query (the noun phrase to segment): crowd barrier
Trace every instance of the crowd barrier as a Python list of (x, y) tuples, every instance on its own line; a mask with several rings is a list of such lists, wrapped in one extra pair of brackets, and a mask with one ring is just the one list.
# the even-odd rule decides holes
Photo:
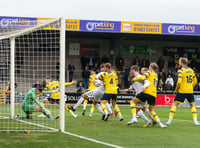
[[(156, 100), (156, 105), (163, 106), (171, 106), (175, 97), (175, 95), (169, 94), (158, 94)], [(117, 97), (117, 103), (120, 104), (129, 104), (133, 97), (133, 94), (118, 94)], [(66, 93), (66, 102), (68, 103), (72, 103), (72, 104), (77, 102), (79, 99), (81, 95), (81, 93)], [(194, 95), (195, 99), (195, 102), (196, 106), (200, 106), (200, 95)], [(186, 99), (185, 101), (182, 105), (181, 103), (180, 106), (189, 106), (188, 102), (187, 101)], [(91, 101), (90, 102), (91, 104)]]

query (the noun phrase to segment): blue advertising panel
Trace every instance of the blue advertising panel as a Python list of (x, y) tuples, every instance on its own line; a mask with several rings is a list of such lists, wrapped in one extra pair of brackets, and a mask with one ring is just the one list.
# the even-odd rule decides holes
[(200, 35), (200, 25), (196, 25), (184, 24), (167, 24), (163, 23), (162, 26), (162, 34), (173, 34), (178, 35), (176, 34), (183, 35)]
[(27, 28), (32, 27), (37, 25), (37, 18), (33, 18), (19, 17), (6, 17), (0, 16), (0, 28)]
[(80, 31), (92, 31), (103, 32), (101, 31), (108, 32), (120, 32), (121, 30), (121, 22), (107, 21), (100, 21), (84, 20), (80, 20)]

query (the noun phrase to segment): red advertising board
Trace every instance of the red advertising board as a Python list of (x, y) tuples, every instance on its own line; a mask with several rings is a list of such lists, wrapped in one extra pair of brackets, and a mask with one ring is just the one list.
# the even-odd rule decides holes
[(156, 100), (156, 105), (171, 106), (175, 97), (175, 95), (170, 95), (166, 94), (160, 95), (162, 94), (158, 94)]

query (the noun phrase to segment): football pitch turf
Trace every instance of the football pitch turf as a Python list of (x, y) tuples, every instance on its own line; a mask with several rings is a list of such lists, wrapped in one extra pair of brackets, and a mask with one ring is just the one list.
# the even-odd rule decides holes
[[(138, 148), (177, 148), (200, 147), (200, 133), (200, 126), (194, 126), (192, 121), (192, 117), (190, 109), (185, 107), (178, 108), (171, 126), (164, 129), (162, 129), (157, 125), (154, 127), (150, 126), (147, 128), (143, 128), (144, 121), (138, 118), (138, 123), (133, 125), (127, 126), (126, 123), (131, 120), (131, 113), (129, 107), (120, 107), (124, 120), (120, 122), (118, 118), (112, 117), (106, 122), (101, 120), (101, 116), (97, 109), (94, 111), (92, 119), (87, 115), (89, 115), (90, 107), (87, 107), (86, 115), (82, 117), (82, 107), (79, 107), (75, 113), (79, 115), (75, 120), (67, 111), (65, 116), (66, 130), (68, 132), (90, 138), (107, 143), (117, 145), (117, 146), (131, 148), (131, 147)], [(36, 148), (77, 148), (86, 148), (84, 147), (93, 148), (103, 148), (108, 146), (90, 141), (62, 133), (58, 132), (53, 132), (33, 133), (28, 134), (24, 133), (0, 133), (0, 148)], [(159, 116), (162, 122), (164, 123), (167, 121), (170, 109), (170, 107), (156, 107), (155, 111)], [(200, 112), (200, 108), (197, 108), (198, 113)]]

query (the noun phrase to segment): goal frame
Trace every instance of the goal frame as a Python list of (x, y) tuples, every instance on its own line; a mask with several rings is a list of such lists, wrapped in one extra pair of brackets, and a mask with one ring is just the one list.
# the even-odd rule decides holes
[[(18, 32), (13, 32), (13, 33), (2, 36), (0, 36), (0, 40), (3, 39), (10, 39), (10, 62), (11, 60), (10, 67), (10, 71), (11, 97), (10, 102), (11, 100), (10, 109), (10, 118), (13, 119), (14, 119), (15, 111), (15, 39), (20, 36), (30, 33), (49, 26), (53, 24), (61, 22), (60, 23), (60, 42), (59, 40), (60, 48), (60, 56), (59, 60), (60, 64), (59, 74), (60, 80), (60, 94), (59, 113), (60, 118), (59, 121), (59, 130), (60, 132), (64, 132), (65, 130), (65, 108), (64, 110), (65, 102), (64, 98), (65, 90), (65, 43), (65, 21), (64, 17), (62, 17), (57, 19), (49, 21), (48, 23), (42, 24), (42, 25), (26, 29), (21, 30)], [(5, 131), (8, 132), (10, 131)]]

